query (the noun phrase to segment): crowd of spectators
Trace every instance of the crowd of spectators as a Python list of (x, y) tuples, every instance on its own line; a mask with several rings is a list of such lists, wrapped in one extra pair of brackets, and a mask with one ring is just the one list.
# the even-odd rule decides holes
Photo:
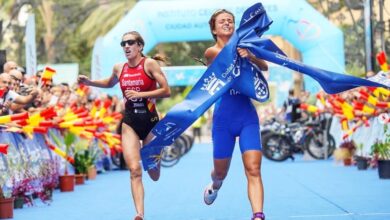
[(114, 97), (104, 94), (100, 94), (92, 93), (90, 88), (82, 85), (69, 85), (65, 83), (54, 84), (52, 79), (43, 82), (41, 78), (43, 70), (39, 70), (35, 75), (29, 76), (25, 75), (25, 70), (13, 61), (7, 61), (3, 66), (3, 73), (0, 74), (0, 115), (2, 116), (25, 112), (33, 113), (41, 111), (50, 107), (56, 107), (57, 114), (61, 117), (61, 113), (65, 113), (66, 109), (71, 106), (84, 107), (90, 110), (94, 101), (99, 100), (103, 102), (110, 98), (111, 104), (107, 112), (121, 112), (123, 108), (123, 103), (115, 95)]

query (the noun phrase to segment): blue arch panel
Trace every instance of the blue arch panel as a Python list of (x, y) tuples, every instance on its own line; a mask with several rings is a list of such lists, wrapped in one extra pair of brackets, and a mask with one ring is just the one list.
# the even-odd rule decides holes
[[(147, 53), (159, 43), (170, 42), (192, 41), (213, 40), (207, 23), (211, 15), (216, 9), (224, 8), (233, 12), (236, 17), (237, 26), (244, 10), (258, 1), (254, 0), (199, 0), (195, 1), (189, 0), (150, 0), (138, 2), (130, 12), (111, 30), (103, 37), (96, 41), (93, 53), (92, 79), (108, 77), (112, 72), (112, 68), (115, 63), (124, 62), (125, 58), (122, 49), (119, 44), (124, 33), (133, 30), (139, 31), (146, 41), (144, 53)], [(273, 21), (270, 30), (265, 34), (282, 36), (301, 52), (303, 63), (335, 72), (344, 72), (345, 65), (343, 36), (342, 32), (304, 0), (287, 1), (283, 0), (263, 0), (262, 2)], [(305, 77), (305, 88), (311, 92), (316, 92), (320, 87), (315, 81)], [(107, 93), (119, 95), (119, 88), (112, 88)], [(171, 75), (167, 72), (168, 81)]]

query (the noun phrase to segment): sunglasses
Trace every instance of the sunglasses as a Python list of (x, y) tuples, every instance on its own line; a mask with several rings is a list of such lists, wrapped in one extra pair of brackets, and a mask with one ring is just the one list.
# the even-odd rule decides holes
[(128, 40), (124, 41), (121, 41), (120, 45), (123, 47), (126, 46), (127, 43), (129, 46), (135, 45), (133, 44), (137, 43), (137, 40)]

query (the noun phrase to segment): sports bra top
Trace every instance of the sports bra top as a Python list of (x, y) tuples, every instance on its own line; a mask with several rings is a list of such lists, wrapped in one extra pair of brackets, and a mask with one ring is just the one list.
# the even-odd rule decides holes
[(157, 89), (156, 80), (147, 75), (144, 68), (144, 64), (146, 59), (144, 56), (138, 65), (131, 67), (126, 62), (124, 65), (120, 75), (119, 80), (120, 86), (123, 94), (125, 105), (126, 110), (134, 110), (135, 113), (144, 113), (147, 108), (151, 112), (155, 111), (155, 100), (151, 98), (141, 98), (127, 99), (125, 95), (125, 90), (133, 90), (138, 92), (151, 91)]

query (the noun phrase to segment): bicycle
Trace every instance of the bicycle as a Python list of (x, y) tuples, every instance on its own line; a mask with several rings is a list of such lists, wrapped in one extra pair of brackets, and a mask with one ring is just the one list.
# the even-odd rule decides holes
[(318, 121), (304, 122), (299, 122), (282, 125), (278, 129), (269, 132), (262, 137), (263, 151), (264, 156), (269, 159), (275, 161), (284, 161), (290, 158), (294, 160), (293, 153), (302, 153), (306, 150), (314, 159), (325, 159), (330, 155), (332, 155), (336, 145), (333, 136), (329, 133), (327, 129), (323, 129), (323, 120), (316, 120)]

